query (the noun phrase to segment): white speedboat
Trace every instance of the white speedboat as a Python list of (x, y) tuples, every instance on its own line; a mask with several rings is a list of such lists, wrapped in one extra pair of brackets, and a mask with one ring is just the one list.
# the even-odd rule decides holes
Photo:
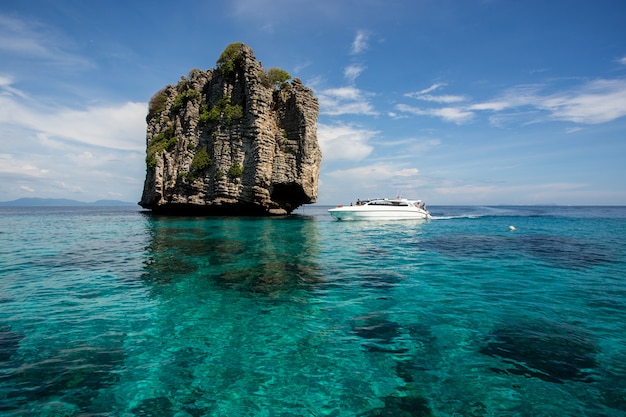
[(328, 210), (331, 215), (340, 220), (378, 219), (383, 220), (408, 219), (420, 219), (427, 220), (431, 219), (431, 215), (426, 209), (425, 205), (421, 206), (421, 200), (410, 200), (402, 198), (392, 199), (375, 199), (362, 202), (358, 201), (356, 205), (343, 206), (341, 205)]

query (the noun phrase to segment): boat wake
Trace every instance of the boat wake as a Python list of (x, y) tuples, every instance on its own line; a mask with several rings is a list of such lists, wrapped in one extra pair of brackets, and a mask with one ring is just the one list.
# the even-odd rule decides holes
[(467, 215), (462, 215), (436, 216), (432, 215), (430, 220), (446, 220), (465, 219), (472, 219), (485, 217), (489, 216), (486, 214), (482, 215), (476, 214), (465, 214)]

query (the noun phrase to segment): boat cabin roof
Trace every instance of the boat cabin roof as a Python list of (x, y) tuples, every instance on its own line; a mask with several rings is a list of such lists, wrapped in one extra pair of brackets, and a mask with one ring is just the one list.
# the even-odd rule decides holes
[(383, 199), (374, 199), (363, 202), (363, 204), (370, 205), (375, 205), (396, 206), (413, 206), (421, 204), (421, 200), (396, 199), (389, 199), (385, 198)]

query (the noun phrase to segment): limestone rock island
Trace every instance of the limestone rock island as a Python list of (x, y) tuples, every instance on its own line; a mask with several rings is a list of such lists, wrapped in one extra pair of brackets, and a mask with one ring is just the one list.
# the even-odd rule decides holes
[(311, 90), (298, 79), (288, 82), (290, 75), (279, 68), (264, 69), (248, 46), (240, 43), (233, 43), (227, 47), (218, 59), (216, 67), (205, 71), (193, 69), (175, 85), (166, 86), (151, 97), (147, 119), (146, 177), (140, 205), (157, 213), (207, 215), (277, 215), (288, 214), (301, 205), (316, 202), (321, 158), (316, 129), (319, 105)]

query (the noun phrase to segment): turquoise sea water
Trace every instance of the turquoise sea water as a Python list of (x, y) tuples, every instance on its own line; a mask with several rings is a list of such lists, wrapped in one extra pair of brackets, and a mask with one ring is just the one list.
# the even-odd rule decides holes
[(429, 222), (342, 222), (331, 219), (324, 207), (310, 206), (284, 218), (210, 218), (156, 217), (133, 208), (0, 208), (0, 416), (626, 416), (626, 207), (430, 207), (435, 219)]

